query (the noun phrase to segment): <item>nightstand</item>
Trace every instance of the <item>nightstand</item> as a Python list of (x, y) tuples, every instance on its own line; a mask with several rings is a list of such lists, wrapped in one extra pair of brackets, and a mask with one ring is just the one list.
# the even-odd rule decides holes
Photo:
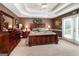
[(27, 38), (30, 32), (31, 31), (22, 31), (22, 34), (23, 38)]

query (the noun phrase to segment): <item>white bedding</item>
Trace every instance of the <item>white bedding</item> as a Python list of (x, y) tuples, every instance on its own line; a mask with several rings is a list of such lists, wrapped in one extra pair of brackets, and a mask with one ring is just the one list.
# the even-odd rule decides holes
[(29, 35), (29, 36), (38, 35), (55, 35), (57, 34), (51, 31), (44, 31), (40, 32), (36, 31), (31, 31)]

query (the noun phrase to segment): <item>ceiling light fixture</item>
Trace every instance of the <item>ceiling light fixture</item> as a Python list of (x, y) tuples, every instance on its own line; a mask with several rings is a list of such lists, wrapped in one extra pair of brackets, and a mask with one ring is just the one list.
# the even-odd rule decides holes
[(47, 3), (43, 3), (42, 6), (43, 9), (47, 7)]

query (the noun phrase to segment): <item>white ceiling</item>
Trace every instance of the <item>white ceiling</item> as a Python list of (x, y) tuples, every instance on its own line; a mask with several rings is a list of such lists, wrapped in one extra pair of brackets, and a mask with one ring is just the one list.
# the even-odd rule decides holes
[(47, 3), (47, 7), (45, 8), (40, 7), (42, 6), (42, 3), (2, 3), (2, 4), (13, 12), (19, 17), (35, 17), (39, 18), (37, 17), (42, 18), (53, 18), (63, 14), (69, 12), (78, 8), (79, 8), (79, 3)]

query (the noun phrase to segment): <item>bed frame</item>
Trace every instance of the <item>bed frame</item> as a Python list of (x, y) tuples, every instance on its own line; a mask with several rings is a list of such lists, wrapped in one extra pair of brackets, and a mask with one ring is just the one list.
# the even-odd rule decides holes
[[(53, 43), (58, 44), (58, 35), (57, 34), (53, 34), (51, 35), (37, 35), (29, 36), (29, 40), (28, 45), (30, 46), (41, 45), (48, 44), (52, 44)], [(43, 24), (31, 24), (30, 28), (32, 29), (32, 28), (45, 27), (47, 25)]]
[(47, 26), (44, 24), (30, 24), (30, 29), (32, 30), (34, 28), (43, 28)]
[(58, 36), (56, 35), (34, 35), (36, 36), (32, 35), (34, 36), (29, 36), (29, 46), (42, 45), (46, 44), (50, 44), (55, 43), (53, 44), (58, 44)]

